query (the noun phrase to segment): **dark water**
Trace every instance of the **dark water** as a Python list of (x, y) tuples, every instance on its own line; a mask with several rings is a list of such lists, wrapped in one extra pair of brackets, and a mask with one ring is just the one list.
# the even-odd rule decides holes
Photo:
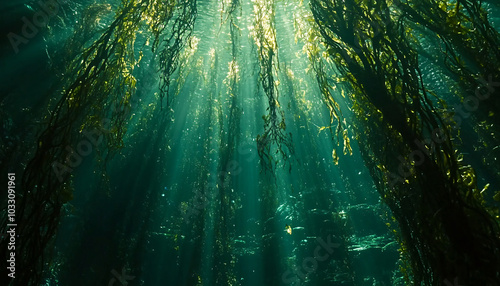
[(0, 56), (0, 165), (2, 180), (2, 285), (470, 285), (500, 285), (499, 187), (500, 37), (499, 4), (494, 1), (461, 3), (441, 1), (302, 1), (116, 1), (107, 3), (69, 0), (32, 2), (19, 0), (0, 4), (1, 41)]

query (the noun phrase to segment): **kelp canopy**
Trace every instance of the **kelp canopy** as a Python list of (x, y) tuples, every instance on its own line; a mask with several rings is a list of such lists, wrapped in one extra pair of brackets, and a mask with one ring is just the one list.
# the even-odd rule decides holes
[[(1, 52), (7, 66), (35, 59), (41, 65), (31, 87), (19, 87), (20, 70), (12, 83), (3, 72), (0, 112), (2, 118), (0, 171), (16, 174), (16, 279), (10, 279), (8, 265), (1, 270), (3, 285), (70, 285), (111, 284), (110, 269), (132, 269), (142, 285), (380, 285), (452, 285), (500, 285), (500, 230), (499, 226), (500, 150), (499, 143), (500, 41), (498, 18), (500, 7), (495, 2), (469, 1), (254, 0), (250, 1), (230, 0), (123, 0), (105, 4), (91, 1), (53, 0), (38, 4), (33, 1), (18, 1), (8, 8), (17, 11), (3, 21), (8, 28)], [(353, 214), (365, 206), (387, 226), (379, 236), (388, 239), (382, 250), (399, 245), (389, 276), (371, 277), (359, 269), (361, 232)], [(2, 233), (8, 233), (10, 196), (2, 195)], [(312, 250), (334, 237), (335, 251), (327, 251), (327, 264)], [(4, 263), (9, 259), (11, 237), (2, 235), (0, 249)], [(40, 22), (36, 6), (43, 8), (46, 21), (35, 30), (26, 26), (28, 21)], [(364, 185), (356, 182), (364, 171)]]

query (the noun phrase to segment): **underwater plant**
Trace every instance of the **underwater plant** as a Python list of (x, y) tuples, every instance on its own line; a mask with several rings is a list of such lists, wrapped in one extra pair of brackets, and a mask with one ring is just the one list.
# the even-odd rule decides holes
[(252, 35), (257, 47), (258, 57), (260, 65), (260, 82), (268, 101), (267, 115), (262, 116), (264, 123), (264, 133), (257, 136), (257, 146), (260, 159), (264, 170), (273, 172), (278, 162), (273, 156), (272, 151), (272, 145), (276, 146), (276, 154), (280, 154), (281, 158), (284, 160), (283, 165), (288, 161), (290, 171), (291, 170), (290, 156), (294, 153), (291, 133), (286, 134), (286, 127), (284, 111), (281, 109), (277, 85), (280, 83), (274, 79), (278, 77), (279, 63), (277, 52), (278, 46), (276, 38), (275, 19), (275, 4), (273, 0), (253, 0), (254, 25)]
[[(419, 67), (418, 56), (408, 42), (408, 28), (401, 23), (396, 12), (397, 8), (384, 1), (375, 2), (315, 0), (310, 2), (311, 8), (328, 53), (351, 85), (348, 90), (356, 117), (356, 139), (360, 141), (361, 153), (375, 181), (382, 199), (390, 208), (400, 230), (401, 249), (408, 267), (407, 280), (415, 284), (438, 285), (448, 277), (457, 277), (466, 284), (476, 285), (490, 283), (498, 280), (499, 252), (498, 225), (472, 194), (478, 191), (474, 179), (467, 181), (463, 179), (476, 176), (470, 166), (463, 166), (459, 160), (450, 138), (450, 126), (445, 123), (430, 100), (430, 93), (425, 87)], [(431, 136), (434, 140), (431, 145), (427, 143)]]
[[(79, 165), (74, 153), (68, 151), (80, 141), (83, 130), (102, 130), (102, 139), (106, 143), (98, 151), (103, 170), (115, 152), (123, 147), (123, 139), (130, 113), (130, 103), (135, 91), (136, 80), (132, 72), (142, 59), (143, 51), (135, 52), (136, 34), (146, 27), (152, 31), (149, 35), (153, 38), (153, 47), (157, 46), (161, 36), (168, 33), (166, 46), (162, 47), (163, 54), (174, 54), (179, 52), (184, 40), (184, 33), (190, 25), (185, 23), (185, 19), (176, 18), (175, 30), (171, 31), (163, 29), (173, 15), (176, 2), (161, 4), (156, 1), (139, 1), (131, 0), (122, 2), (111, 22), (94, 41), (87, 26), (83, 25), (76, 29), (65, 46), (68, 58), (73, 58), (68, 64), (62, 81), (65, 86), (52, 109), (45, 119), (48, 123), (38, 139), (35, 153), (25, 169), (22, 178), (22, 188), (31, 196), (20, 198), (18, 218), (20, 226), (19, 233), (26, 233), (18, 239), (25, 249), (18, 258), (19, 268), (19, 278), (14, 280), (17, 285), (38, 285), (42, 278), (42, 270), (45, 264), (47, 247), (51, 242), (58, 226), (62, 207), (71, 196), (71, 170)], [(186, 0), (179, 10), (185, 11), (189, 9), (189, 17), (193, 17), (196, 5)], [(175, 61), (166, 66), (166, 78), (176, 69)], [(175, 39), (175, 43), (168, 42)]]
[[(500, 105), (499, 99), (500, 73), (500, 52), (498, 48), (500, 44), (500, 34), (492, 26), (490, 22), (493, 15), (488, 15), (481, 1), (459, 1), (455, 2), (441, 1), (394, 1), (400, 10), (400, 19), (413, 29), (420, 28), (418, 38), (430, 39), (429, 42), (440, 49), (443, 57), (431, 58), (441, 67), (441, 72), (448, 73), (452, 83), (450, 89), (454, 90), (453, 95), (461, 102), (448, 110), (450, 114), (447, 119), (456, 133), (461, 132), (464, 137), (478, 136), (480, 143), (468, 149), (481, 150), (482, 161), (492, 169), (491, 175), (498, 177), (500, 167), (494, 159), (499, 155), (495, 147), (497, 140), (496, 136), (500, 120), (497, 110)], [(459, 126), (470, 116), (473, 122), (472, 127)]]
[[(166, 15), (166, 19), (160, 17), (160, 29), (154, 33), (165, 37), (161, 40), (155, 39), (153, 46), (153, 53), (159, 48), (159, 69), (161, 73), (160, 80), (160, 100), (162, 110), (163, 108), (163, 100), (166, 95), (167, 99), (167, 108), (171, 108), (173, 99), (169, 91), (172, 75), (177, 70), (179, 63), (179, 57), (181, 52), (188, 41), (193, 31), (193, 27), (197, 16), (197, 0), (186, 0), (184, 1), (172, 1), (172, 3), (163, 4), (166, 8), (164, 11), (161, 6), (157, 8), (162, 14)], [(168, 24), (173, 14), (175, 17), (174, 22), (171, 28)]]
[[(198, 285), (275, 285), (284, 282), (281, 274), (298, 263), (311, 261), (310, 275), (298, 274), (295, 280), (308, 285), (323, 283), (353, 285), (372, 282), (353, 266), (364, 248), (353, 251), (354, 240), (359, 238), (351, 218), (351, 203), (366, 203), (368, 193), (388, 208), (389, 226), (399, 243), (401, 273), (412, 285), (440, 285), (454, 279), (466, 285), (491, 285), (500, 281), (500, 235), (497, 185), (499, 176), (498, 114), (499, 35), (485, 12), (485, 1), (404, 0), (384, 1), (346, 0), (273, 1), (121, 0), (111, 4), (67, 2), (57, 23), (48, 26), (43, 49), (56, 80), (38, 103), (41, 130), (32, 146), (12, 147), (16, 132), (7, 119), (1, 128), (3, 145), (27, 158), (20, 185), (24, 192), (18, 196), (19, 241), (18, 278), (9, 285), (35, 285), (73, 281), (76, 265), (124, 263), (114, 258), (80, 261), (88, 254), (82, 245), (91, 245), (100, 228), (84, 220), (101, 215), (99, 207), (110, 206), (106, 222), (116, 223), (116, 230), (107, 232), (102, 247), (132, 266), (143, 284), (155, 283)], [(442, 112), (456, 102), (467, 103), (477, 92), (484, 98), (462, 131), (451, 118), (459, 111)], [(335, 234), (343, 244), (322, 265), (308, 250), (318, 237)], [(77, 240), (54, 248), (56, 235), (70, 215), (72, 227), (86, 230)], [(80, 283), (109, 281), (109, 271), (89, 270), (93, 275)], [(92, 174), (84, 188), (75, 178), (78, 166)], [(431, 83), (425, 68), (445, 74), (444, 84)], [(7, 154), (0, 167), (6, 171), (18, 154)], [(81, 194), (88, 200), (75, 208), (69, 203)], [(92, 156), (95, 162), (84, 164), (78, 150)], [(472, 164), (464, 154), (470, 149), (477, 151)], [(8, 240), (2, 237), (0, 251), (5, 257)], [(0, 116), (11, 117), (2, 100)], [(446, 88), (457, 85), (443, 96), (435, 87)], [(83, 217), (66, 214), (79, 207)], [(360, 179), (368, 168), (372, 179)], [(243, 153), (256, 157), (242, 161)], [(63, 33), (64, 45), (55, 34)], [(7, 216), (3, 212), (1, 218), (6, 226)], [(175, 270), (166, 274), (165, 265)]]

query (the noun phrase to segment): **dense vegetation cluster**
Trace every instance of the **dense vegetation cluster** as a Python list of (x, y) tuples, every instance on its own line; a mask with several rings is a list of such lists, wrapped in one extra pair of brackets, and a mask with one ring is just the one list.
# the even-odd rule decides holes
[[(241, 166), (235, 160), (256, 150), (260, 167), (258, 193), (263, 202), (259, 211), (265, 217), (274, 217), (282, 207), (278, 201), (297, 205), (290, 210), (298, 218), (305, 205), (292, 186), (285, 193), (276, 186), (288, 181), (280, 178), (308, 167), (316, 172), (317, 196), (328, 197), (320, 190), (332, 175), (322, 169), (315, 139), (328, 129), (332, 145), (330, 163), (341, 168), (350, 155), (358, 151), (392, 220), (387, 223), (399, 242), (400, 272), (411, 285), (442, 285), (444, 281), (459, 281), (464, 285), (498, 285), (500, 278), (500, 243), (499, 210), (500, 150), (498, 146), (500, 119), (500, 35), (493, 25), (488, 11), (500, 11), (494, 3), (471, 0), (397, 0), (391, 1), (335, 0), (286, 1), (254, 0), (247, 4), (239, 0), (202, 1), (194, 0), (122, 0), (112, 4), (83, 4), (78, 1), (64, 1), (58, 8), (71, 16), (53, 18), (46, 29), (47, 54), (55, 79), (38, 113), (39, 126), (30, 135), (34, 141), (22, 148), (6, 144), (0, 168), (3, 172), (16, 162), (22, 166), (18, 200), (18, 243), (23, 248), (18, 257), (18, 277), (9, 285), (40, 285), (58, 265), (51, 250), (63, 215), (67, 212), (75, 190), (73, 174), (87, 154), (93, 153), (100, 188), (107, 197), (119, 196), (110, 179), (108, 167), (127, 156), (140, 158), (159, 177), (166, 173), (168, 162), (165, 155), (178, 138), (167, 138), (166, 134), (196, 133), (196, 155), (176, 169), (186, 176), (183, 183), (196, 191), (195, 201), (180, 193), (183, 203), (166, 228), (185, 234), (167, 237), (180, 249), (189, 249), (201, 261), (201, 253), (211, 253), (217, 273), (177, 256), (177, 263), (189, 263), (189, 285), (240, 285), (236, 273), (236, 234), (239, 206), (246, 195), (239, 192)], [(321, 219), (338, 233), (343, 246), (336, 254), (342, 262), (334, 270), (344, 274), (350, 286), (359, 282), (350, 264), (348, 249), (350, 226), (340, 215), (330, 213)], [(286, 251), (272, 229), (277, 222), (270, 219), (262, 223), (262, 244), (268, 246), (266, 271), (277, 272), (290, 263), (279, 260), (279, 252)], [(159, 192), (146, 192), (140, 201), (144, 225), (152, 224), (153, 217), (162, 215)], [(123, 226), (121, 237), (130, 237), (127, 248), (137, 265), (146, 237), (125, 235), (134, 226)], [(202, 12), (216, 16), (217, 28), (200, 35), (195, 33)], [(298, 52), (292, 53), (281, 46), (280, 34), (292, 30)], [(242, 118), (247, 110), (257, 114), (259, 128), (246, 132)], [(176, 131), (174, 124), (189, 117), (183, 113), (191, 114), (197, 125), (195, 130)], [(149, 144), (152, 159), (144, 159), (137, 149)], [(194, 217), (181, 217), (188, 212), (196, 213), (190, 229), (181, 225)], [(5, 258), (8, 237), (1, 237), (0, 250)], [(489, 178), (481, 177), (474, 167), (487, 167)], [(472, 163), (463, 157), (466, 152), (474, 152), (478, 162)], [(325, 209), (339, 207), (325, 200), (318, 203)], [(55, 44), (57, 34), (65, 32), (64, 44)], [(293, 65), (297, 58), (305, 58), (306, 66)], [(328, 120), (318, 124), (314, 122), (324, 112)], [(272, 273), (268, 286), (282, 279)], [(213, 249), (209, 250), (200, 241), (213, 241)], [(147, 94), (155, 94), (152, 102), (145, 102)], [(6, 224), (6, 212), (2, 212), (2, 230)], [(2, 102), (0, 116), (8, 113)], [(247, 89), (253, 97), (242, 99)], [(247, 39), (252, 48), (243, 50)], [(214, 233), (213, 239), (206, 234), (208, 229)], [(202, 89), (204, 94), (194, 97)], [(158, 180), (147, 184), (161, 184)]]

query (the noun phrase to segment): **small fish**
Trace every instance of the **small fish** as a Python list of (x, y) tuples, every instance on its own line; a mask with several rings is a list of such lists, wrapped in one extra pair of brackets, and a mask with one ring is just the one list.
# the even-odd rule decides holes
[(289, 234), (291, 235), (292, 233), (292, 229), (290, 225), (286, 224), (285, 227), (285, 231)]

